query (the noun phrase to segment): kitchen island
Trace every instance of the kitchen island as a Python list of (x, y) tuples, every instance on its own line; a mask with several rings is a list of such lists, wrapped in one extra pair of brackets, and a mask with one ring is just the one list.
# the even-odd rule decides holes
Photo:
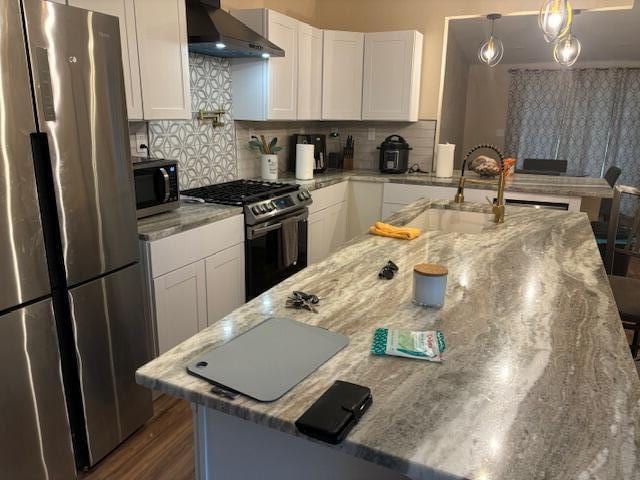
[[(396, 213), (389, 221), (397, 225), (410, 224), (430, 228), (412, 242), (365, 235), (355, 238), (335, 254), (291, 277), (137, 371), (138, 383), (193, 403), (196, 435), (196, 468), (198, 478), (319, 479), (323, 478), (500, 479), (634, 479), (640, 477), (640, 384), (589, 223), (585, 214), (507, 207), (505, 224), (497, 225), (480, 212), (474, 216), (449, 203), (421, 200)], [(350, 344), (276, 402), (262, 403), (241, 396), (233, 400), (210, 393), (211, 385), (186, 373), (186, 366), (208, 350), (227, 341), (268, 318), (284, 316), (348, 335)], [(373, 405), (342, 444), (334, 448), (298, 434), (294, 421), (338, 378), (372, 388)], [(441, 364), (369, 354), (375, 327), (443, 330), (447, 343), (446, 360)], [(450, 269), (445, 306), (439, 310), (420, 308), (411, 302), (412, 266), (421, 262), (441, 263)], [(285, 309), (285, 299), (292, 290), (310, 291), (322, 298), (318, 313)], [(376, 273), (391, 258), (401, 269), (392, 281), (379, 280)], [(467, 204), (461, 209), (489, 213), (489, 207)], [(450, 218), (430, 214), (444, 208)]]

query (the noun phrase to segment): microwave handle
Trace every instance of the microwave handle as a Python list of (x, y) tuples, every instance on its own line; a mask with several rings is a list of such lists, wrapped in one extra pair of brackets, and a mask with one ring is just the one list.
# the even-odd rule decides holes
[(170, 178), (166, 169), (167, 168), (161, 167), (159, 170), (163, 177), (164, 181), (164, 193), (165, 191), (163, 203), (165, 203), (169, 201), (171, 191), (170, 188)]

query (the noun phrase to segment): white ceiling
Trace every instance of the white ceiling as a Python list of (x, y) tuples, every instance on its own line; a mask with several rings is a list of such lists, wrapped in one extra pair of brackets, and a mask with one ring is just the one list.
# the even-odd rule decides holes
[[(580, 62), (640, 61), (640, 2), (636, 2), (633, 10), (585, 11), (574, 17), (573, 33), (582, 42), (582, 54), (575, 66), (579, 68)], [(503, 64), (540, 63), (553, 61), (552, 45), (546, 43), (538, 26), (537, 15), (518, 16), (506, 16), (495, 22), (495, 35), (501, 39), (504, 45)], [(450, 20), (449, 35), (455, 37), (470, 63), (480, 63), (477, 58), (477, 52), (480, 45), (490, 34), (490, 22), (484, 18)]]

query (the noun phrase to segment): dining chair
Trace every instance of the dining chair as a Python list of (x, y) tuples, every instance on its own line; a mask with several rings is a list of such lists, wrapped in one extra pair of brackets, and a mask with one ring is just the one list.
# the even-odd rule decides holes
[[(631, 258), (640, 258), (640, 189), (628, 186), (615, 186), (609, 223), (605, 260), (605, 266), (613, 293), (624, 328), (633, 332), (633, 337), (631, 345), (631, 350), (633, 358), (637, 356), (640, 339), (640, 280), (626, 276), (612, 275), (616, 255)], [(621, 202), (624, 194), (635, 200), (634, 211), (630, 228), (621, 243), (618, 227), (620, 219)]]

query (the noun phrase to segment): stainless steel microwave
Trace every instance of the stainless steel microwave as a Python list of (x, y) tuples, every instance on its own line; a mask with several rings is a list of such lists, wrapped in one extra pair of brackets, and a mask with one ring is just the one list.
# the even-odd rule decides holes
[(178, 167), (176, 160), (146, 160), (135, 163), (133, 167), (136, 199), (137, 218), (141, 218), (175, 209), (179, 207)]

